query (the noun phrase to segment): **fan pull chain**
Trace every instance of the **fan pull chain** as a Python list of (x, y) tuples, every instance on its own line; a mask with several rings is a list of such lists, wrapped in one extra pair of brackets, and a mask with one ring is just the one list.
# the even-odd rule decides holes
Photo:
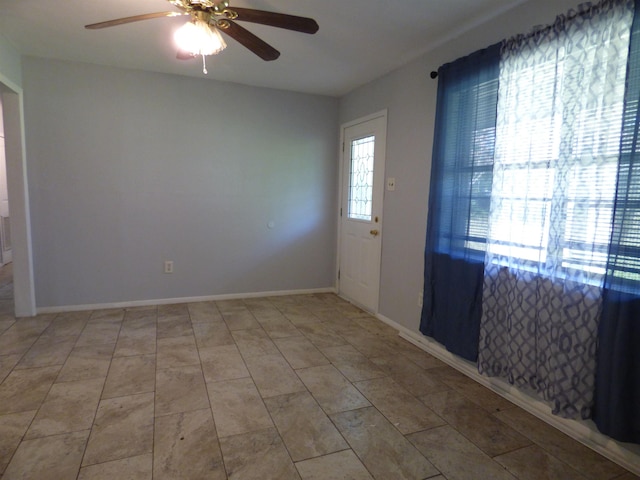
[(204, 74), (208, 74), (207, 67), (206, 69), (206, 64), (205, 55), (202, 55), (203, 67), (203, 72)]

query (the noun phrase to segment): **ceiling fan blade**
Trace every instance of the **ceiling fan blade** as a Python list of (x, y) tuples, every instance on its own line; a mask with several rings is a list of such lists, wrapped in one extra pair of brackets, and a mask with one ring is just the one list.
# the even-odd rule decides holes
[(175, 12), (160, 12), (138, 15), (116, 19), (92, 24), (84, 26), (87, 29), (98, 29), (120, 25), (129, 23), (151, 19), (166, 17), (172, 17), (179, 16), (188, 15), (187, 13)]
[(318, 32), (319, 27), (316, 21), (310, 18), (277, 13), (252, 9), (232, 7), (228, 9), (235, 12), (239, 15), (236, 20), (261, 24), (311, 34)]
[(276, 59), (280, 56), (280, 52), (241, 26), (230, 20), (226, 20), (218, 26), (220, 30), (234, 39), (261, 58), (266, 61), (271, 61)]

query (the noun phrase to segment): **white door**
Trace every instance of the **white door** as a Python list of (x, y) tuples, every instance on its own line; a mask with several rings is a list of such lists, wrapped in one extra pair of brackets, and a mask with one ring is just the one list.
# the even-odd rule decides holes
[(342, 183), (341, 206), (339, 271), (339, 291), (340, 295), (371, 312), (377, 313), (378, 309), (382, 239), (382, 212), (384, 189), (384, 167), (386, 144), (386, 111), (343, 127)]

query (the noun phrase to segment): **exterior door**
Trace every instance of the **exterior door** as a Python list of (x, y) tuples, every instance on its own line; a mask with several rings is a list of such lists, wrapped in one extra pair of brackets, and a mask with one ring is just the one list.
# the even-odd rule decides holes
[(342, 182), (340, 229), (339, 286), (340, 295), (373, 313), (377, 313), (378, 309), (383, 222), (382, 212), (384, 189), (384, 167), (386, 144), (386, 111), (350, 124), (343, 127)]

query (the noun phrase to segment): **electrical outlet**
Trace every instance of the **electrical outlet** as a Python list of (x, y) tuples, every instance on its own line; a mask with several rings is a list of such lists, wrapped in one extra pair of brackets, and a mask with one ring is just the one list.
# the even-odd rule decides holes
[(173, 261), (169, 260), (165, 260), (164, 265), (164, 273), (167, 274), (172, 274), (174, 268)]
[(418, 299), (418, 306), (421, 307), (423, 306), (423, 292), (419, 292)]

